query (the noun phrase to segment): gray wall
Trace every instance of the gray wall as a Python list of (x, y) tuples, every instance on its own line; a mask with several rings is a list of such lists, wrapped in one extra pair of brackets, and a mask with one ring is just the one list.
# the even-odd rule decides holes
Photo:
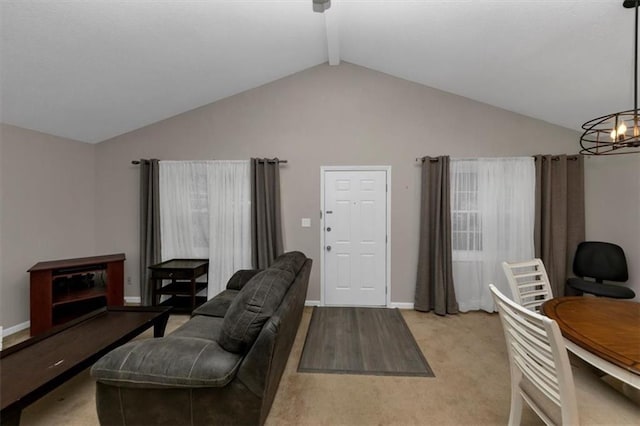
[(640, 154), (627, 155), (587, 157), (585, 163), (585, 186), (586, 238), (590, 240), (611, 242), (619, 245), (625, 250), (629, 271), (629, 286), (634, 289), (636, 296), (635, 300), (640, 301)]
[(29, 274), (25, 271), (39, 261), (95, 255), (95, 146), (65, 139), (8, 125), (0, 124), (0, 166), (2, 203), (0, 207), (1, 250), (0, 265), (0, 324), (6, 328), (15, 326), (29, 320)]
[[(299, 249), (315, 260), (307, 299), (320, 300), (319, 252), (320, 165), (392, 165), (391, 250), (391, 301), (412, 303), (417, 262), (419, 199), (419, 167), (415, 160), (418, 156), (447, 154), (458, 157), (529, 155), (539, 153), (575, 153), (577, 149), (577, 132), (346, 63), (336, 67), (321, 65), (274, 82), (101, 143), (97, 147), (98, 168), (97, 173), (97, 245), (101, 252), (123, 251), (127, 253), (126, 274), (132, 277), (133, 285), (125, 289), (128, 296), (138, 295), (138, 244), (138, 168), (129, 162), (139, 157), (177, 160), (192, 159), (245, 159), (251, 156), (276, 156), (290, 161), (281, 167), (283, 215), (286, 250)], [(301, 228), (299, 220), (304, 217), (312, 218), (312, 228)]]
[[(11, 327), (29, 320), (28, 270), (36, 261), (117, 252), (126, 252), (125, 273), (133, 282), (125, 290), (126, 297), (138, 297), (138, 167), (131, 165), (131, 159), (155, 157), (162, 159), (244, 159), (254, 156), (276, 156), (290, 160), (281, 168), (286, 248), (302, 250), (315, 260), (308, 299), (320, 300), (319, 268), (320, 236), (318, 217), (320, 205), (320, 165), (392, 165), (391, 254), (392, 258), (392, 302), (412, 302), (417, 261), (420, 169), (414, 160), (417, 156), (446, 154), (457, 157), (528, 155), (539, 153), (576, 153), (579, 133), (343, 62), (337, 67), (319, 66), (96, 145), (85, 144), (6, 125), (0, 126), (0, 326)], [(586, 158), (586, 180), (587, 238), (617, 242), (625, 248), (636, 293), (640, 294), (640, 161), (640, 156)], [(301, 217), (312, 217), (312, 228), (300, 228)]]

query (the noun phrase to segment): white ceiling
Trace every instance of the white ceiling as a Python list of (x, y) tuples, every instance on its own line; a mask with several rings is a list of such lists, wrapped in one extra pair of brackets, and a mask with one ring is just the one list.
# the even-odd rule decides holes
[(98, 142), (263, 84), (332, 59), (346, 61), (573, 129), (588, 119), (633, 107), (633, 11), (622, 8), (622, 0), (456, 0), (380, 1), (336, 0), (325, 14), (312, 12), (312, 0), (262, 1), (181, 0), (79, 1), (68, 0), (22, 1), (1, 0), (0, 121), (84, 142)]

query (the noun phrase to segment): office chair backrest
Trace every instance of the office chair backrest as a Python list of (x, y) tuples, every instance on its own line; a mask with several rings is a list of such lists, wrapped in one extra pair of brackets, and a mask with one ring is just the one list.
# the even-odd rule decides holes
[(519, 424), (522, 409), (521, 398), (543, 419), (546, 424), (569, 425), (579, 424), (574, 382), (566, 348), (560, 331), (556, 322), (544, 316), (531, 311), (515, 303), (502, 294), (494, 285), (489, 286), (500, 316), (507, 346), (511, 371), (512, 398), (509, 425)]
[(551, 299), (553, 295), (548, 277), (543, 262), (538, 258), (527, 261), (519, 262), (502, 262), (502, 267), (509, 283), (514, 301), (522, 306), (535, 312), (540, 312), (540, 306), (547, 300)]
[(594, 278), (597, 282), (601, 283), (605, 280), (611, 281), (624, 282), (628, 280), (628, 274), (626, 258), (623, 249), (619, 246), (615, 244), (603, 242), (586, 241), (580, 243), (577, 248), (573, 264), (573, 271), (576, 276)]

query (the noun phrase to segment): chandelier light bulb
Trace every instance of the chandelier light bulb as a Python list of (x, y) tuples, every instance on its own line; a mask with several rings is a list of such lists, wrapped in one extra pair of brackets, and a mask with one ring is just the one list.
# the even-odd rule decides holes
[(617, 132), (619, 136), (624, 136), (625, 132), (626, 132), (627, 128), (624, 122), (618, 126)]
[[(610, 133), (610, 135), (611, 139), (615, 142), (624, 140), (626, 136), (627, 127), (623, 120), (618, 126), (613, 128)], [(638, 131), (637, 127), (635, 127), (634, 133)], [(616, 118), (616, 122), (618, 122), (618, 118)]]

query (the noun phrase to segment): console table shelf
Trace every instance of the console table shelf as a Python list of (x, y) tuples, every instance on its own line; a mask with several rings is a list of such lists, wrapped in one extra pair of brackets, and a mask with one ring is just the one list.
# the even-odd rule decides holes
[(30, 327), (32, 336), (47, 331), (55, 325), (60, 324), (83, 315), (102, 306), (124, 306), (124, 265), (125, 255), (121, 253), (109, 255), (51, 261), (39, 262), (29, 269), (30, 277)]
[(106, 289), (102, 288), (98, 289), (85, 289), (71, 292), (64, 294), (53, 294), (52, 306), (57, 306), (96, 298), (107, 297)]
[[(192, 287), (190, 282), (174, 282), (166, 285), (156, 291), (157, 294), (162, 295), (191, 295)], [(207, 288), (207, 282), (203, 282), (197, 281), (195, 284), (195, 295)]]

